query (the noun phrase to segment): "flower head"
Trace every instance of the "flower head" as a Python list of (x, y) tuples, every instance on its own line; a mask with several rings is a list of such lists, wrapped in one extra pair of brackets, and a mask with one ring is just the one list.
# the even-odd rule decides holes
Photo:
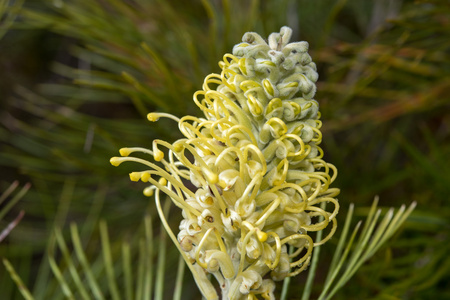
[[(309, 45), (305, 42), (288, 43), (292, 32), (290, 28), (282, 27), (280, 33), (270, 34), (267, 44), (257, 33), (245, 33), (243, 42), (233, 47), (233, 54), (225, 54), (219, 65), (222, 70), (220, 74), (211, 74), (206, 77), (202, 89), (194, 94), (194, 102), (204, 114), (203, 118), (188, 116), (179, 118), (163, 113), (149, 113), (148, 119), (155, 122), (161, 117), (169, 117), (175, 121), (184, 137), (172, 143), (154, 139), (151, 150), (143, 148), (125, 148), (120, 150), (122, 157), (113, 157), (110, 162), (115, 166), (125, 161), (137, 162), (149, 167), (146, 171), (130, 173), (132, 181), (142, 180), (151, 184), (143, 193), (148, 196), (154, 195), (158, 205), (161, 192), (167, 195), (182, 211), (183, 218), (175, 242), (193, 273), (199, 286), (206, 298), (213, 299), (218, 297), (204, 273), (214, 274), (222, 290), (222, 299), (242, 299), (249, 296), (274, 299), (274, 281), (298, 274), (308, 266), (313, 248), (325, 242), (334, 234), (339, 205), (336, 197), (340, 190), (330, 187), (337, 174), (336, 168), (322, 159), (323, 152), (319, 145), (322, 139), (320, 115), (317, 101), (313, 99), (316, 89), (317, 74), (315, 65), (307, 52)], [(330, 225), (331, 229), (323, 240), (314, 242), (309, 233), (323, 230)], [(149, 154), (155, 162), (128, 156), (136, 151)], [(320, 207), (323, 202), (333, 203), (333, 209), (329, 212)], [(160, 214), (167, 229), (171, 232), (160, 209)], [(188, 181), (194, 185), (195, 189), (185, 186)]]

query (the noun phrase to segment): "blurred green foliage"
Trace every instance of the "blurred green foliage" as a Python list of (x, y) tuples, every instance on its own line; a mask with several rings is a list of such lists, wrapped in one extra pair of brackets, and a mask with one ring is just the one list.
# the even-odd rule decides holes
[[(396, 207), (416, 201), (418, 206), (400, 232), (367, 263), (333, 299), (448, 299), (450, 294), (447, 284), (450, 273), (449, 200), (450, 180), (450, 7), (445, 0), (414, 1), (408, 0), (269, 1), (199, 0), (189, 1), (107, 0), (35, 0), (23, 1), (2, 0), (0, 7), (0, 191), (4, 191), (15, 179), (33, 184), (28, 193), (0, 225), (1, 230), (23, 209), (26, 213), (21, 222), (0, 245), (0, 256), (6, 257), (36, 299), (64, 299), (61, 279), (72, 271), (70, 265), (86, 274), (83, 264), (64, 248), (65, 239), (69, 248), (82, 244), (101, 290), (114, 292), (107, 277), (102, 278), (106, 232), (106, 220), (113, 257), (125, 261), (118, 269), (128, 290), (170, 297), (178, 281), (166, 272), (164, 286), (143, 292), (141, 280), (154, 280), (156, 269), (148, 273), (138, 270), (138, 265), (157, 264), (157, 256), (164, 251), (167, 271), (179, 265), (176, 250), (161, 251), (145, 242), (150, 219), (157, 233), (159, 225), (153, 202), (141, 194), (141, 185), (129, 183), (123, 175), (128, 170), (110, 167), (109, 159), (123, 146), (148, 146), (156, 136), (169, 140), (175, 138), (170, 122), (147, 123), (144, 116), (151, 111), (170, 112), (179, 116), (199, 113), (192, 101), (192, 94), (200, 88), (205, 75), (219, 71), (217, 63), (247, 31), (255, 31), (265, 36), (286, 24), (294, 30), (293, 40), (307, 40), (310, 44), (310, 54), (317, 64), (320, 76), (316, 98), (321, 106), (325, 157), (340, 170), (336, 186), (341, 188), (340, 202), (344, 212), (351, 202), (356, 204), (356, 218), (367, 216), (373, 197), (379, 194), (381, 207)], [(0, 267), (0, 295), (2, 299), (23, 299), (6, 270)], [(336, 241), (330, 241), (322, 250), (317, 277), (324, 278)], [(306, 274), (291, 279), (288, 299), (293, 299), (303, 290)], [(189, 274), (185, 274), (183, 299), (199, 299)], [(128, 284), (127, 267), (138, 277), (136, 286)], [(313, 297), (320, 295), (321, 285), (313, 288)], [(145, 251), (150, 251), (150, 259), (143, 259)], [(81, 240), (72, 240), (76, 230)], [(57, 270), (63, 272), (58, 282)], [(178, 226), (174, 216), (172, 226)]]

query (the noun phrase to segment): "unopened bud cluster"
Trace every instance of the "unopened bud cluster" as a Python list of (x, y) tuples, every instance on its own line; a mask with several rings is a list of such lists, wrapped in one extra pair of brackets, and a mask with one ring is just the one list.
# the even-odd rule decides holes
[[(183, 212), (176, 242), (206, 299), (217, 299), (218, 295), (205, 274), (212, 273), (220, 286), (222, 299), (274, 299), (275, 281), (298, 274), (308, 266), (313, 248), (325, 242), (334, 234), (339, 204), (335, 197), (340, 193), (338, 189), (329, 187), (337, 173), (335, 167), (322, 159), (323, 152), (319, 146), (322, 138), (320, 115), (317, 101), (313, 99), (318, 76), (315, 65), (307, 52), (309, 45), (305, 42), (288, 43), (292, 30), (284, 26), (280, 32), (271, 34), (266, 42), (257, 33), (245, 33), (243, 42), (233, 47), (233, 54), (226, 54), (219, 64), (222, 70), (221, 74), (210, 74), (205, 79), (202, 90), (194, 93), (194, 101), (204, 114), (203, 118), (185, 116), (180, 119), (163, 113), (149, 113), (148, 120), (155, 121), (161, 117), (169, 117), (176, 121), (184, 137), (172, 143), (154, 139), (152, 151), (142, 148), (122, 148), (120, 157), (111, 158), (111, 164), (117, 165), (124, 161), (137, 161), (147, 166), (148, 170), (130, 173), (131, 180), (141, 180), (151, 184), (143, 193), (149, 196), (154, 194), (159, 202), (159, 192), (166, 194)], [(157, 163), (129, 156), (133, 152), (149, 153)], [(322, 241), (314, 241), (309, 233), (323, 230), (330, 226)], [(330, 212), (321, 208), (324, 202), (333, 204)], [(186, 187), (186, 182), (192, 183), (196, 189)]]

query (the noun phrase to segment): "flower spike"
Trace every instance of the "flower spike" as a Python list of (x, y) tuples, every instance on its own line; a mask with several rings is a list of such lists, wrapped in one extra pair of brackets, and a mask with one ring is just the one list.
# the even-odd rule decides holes
[[(111, 162), (115, 167), (125, 161), (139, 162), (150, 170), (130, 173), (131, 180), (148, 182), (152, 185), (143, 190), (146, 197), (155, 195), (158, 206), (160, 192), (165, 194), (184, 212), (176, 239), (163, 216), (163, 222), (192, 272), (205, 297), (215, 299), (219, 298), (205, 274), (213, 274), (220, 286), (222, 299), (274, 299), (275, 280), (282, 280), (288, 276), (293, 276), (305, 270), (309, 264), (314, 247), (323, 244), (332, 237), (337, 227), (336, 216), (339, 210), (338, 189), (330, 187), (337, 175), (337, 168), (323, 160), (323, 152), (319, 145), (322, 140), (319, 106), (314, 97), (318, 77), (316, 66), (309, 55), (307, 42), (288, 43), (293, 31), (288, 27), (282, 27), (279, 33), (271, 33), (267, 42), (257, 33), (252, 32), (244, 34), (242, 43), (235, 45), (231, 54), (225, 54), (219, 65), (222, 73), (207, 75), (202, 89), (194, 94), (194, 102), (204, 114), (203, 118), (188, 116), (180, 118), (164, 113), (148, 113), (148, 120), (155, 123), (161, 116), (175, 121), (184, 137), (172, 143), (161, 140), (153, 141), (152, 150), (141, 148), (121, 148), (121, 157), (112, 157)], [(327, 229), (329, 233), (320, 241), (312, 242), (311, 233)], [(134, 152), (143, 152), (153, 158), (153, 162), (129, 156)], [(327, 211), (319, 206), (324, 202), (331, 202), (333, 209)], [(185, 186), (187, 179), (195, 188)]]

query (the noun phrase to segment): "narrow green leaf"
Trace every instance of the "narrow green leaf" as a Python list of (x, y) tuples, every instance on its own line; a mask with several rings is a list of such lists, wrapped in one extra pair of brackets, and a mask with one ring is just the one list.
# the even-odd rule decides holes
[[(29, 189), (30, 189), (31, 185), (30, 183), (26, 183), (21, 190), (0, 210), (0, 220), (2, 220), (8, 211), (26, 194)], [(13, 185), (15, 186), (13, 182)], [(11, 191), (12, 192), (14, 189)]]
[(175, 282), (175, 286), (173, 300), (182, 300), (182, 294), (183, 282), (185, 267), (186, 265), (182, 256), (180, 255), (179, 257), (177, 270), (177, 274)]
[(0, 206), (4, 200), (18, 187), (19, 183), (18, 181), (14, 181), (1, 195), (0, 193)]
[(324, 282), (326, 283), (332, 278), (330, 278), (337, 266), (339, 259), (341, 256), (344, 249), (344, 245), (346, 242), (354, 210), (354, 205), (352, 202), (349, 207), (343, 229), (340, 237), (338, 243), (336, 250), (334, 252), (327, 277)]
[[(162, 225), (159, 237), (158, 260), (156, 278), (156, 282), (154, 300), (163, 300), (163, 294), (165, 278), (165, 267), (167, 247), (167, 233)], [(166, 201), (163, 210), (166, 215), (170, 208), (171, 201)]]
[(100, 221), (100, 231), (101, 241), (103, 252), (104, 264), (106, 272), (110, 294), (113, 300), (119, 300), (121, 299), (117, 285), (115, 281), (116, 277), (114, 269), (114, 265), (111, 253), (111, 245), (109, 240), (109, 236), (107, 226), (105, 221)]
[(153, 281), (153, 245), (154, 247), (153, 235), (152, 220), (150, 215), (146, 215), (144, 221), (146, 242), (145, 246), (146, 254), (144, 263), (146, 268), (145, 270), (144, 287), (143, 299), (150, 299), (152, 293)]
[[(330, 269), (326, 280), (320, 296), (319, 295), (319, 300), (323, 300), (330, 299), (335, 292), (328, 293), (328, 292), (339, 273), (340, 272), (353, 245), (354, 240), (362, 223), (360, 220), (356, 225), (348, 242), (344, 252), (342, 256), (338, 257), (337, 265), (332, 270)], [(336, 284), (335, 287), (336, 290), (340, 288), (340, 285)]]
[(139, 262), (138, 266), (136, 282), (137, 282), (136, 287), (136, 295), (135, 299), (138, 300), (144, 300), (143, 296), (144, 292), (145, 264), (146, 254), (147, 254), (145, 250), (146, 249), (145, 240), (140, 240), (139, 243), (139, 256), (138, 260)]
[(122, 262), (124, 273), (124, 278), (123, 276), (125, 291), (125, 295), (126, 299), (134, 299), (132, 284), (133, 280), (132, 269), (131, 257), (130, 252), (130, 245), (126, 242), (125, 241), (122, 245)]
[[(55, 229), (55, 234), (56, 240), (61, 251), (64, 259), (67, 265), (69, 272), (82, 299), (89, 300), (91, 299), (87, 291), (83, 282), (80, 277), (80, 275), (74, 263), (63, 236), (60, 229), (57, 226)], [(49, 257), (53, 255), (53, 251), (50, 249)], [(52, 269), (54, 272), (53, 268)]]
[[(50, 252), (48, 254), (49, 265), (55, 276), (64, 295), (69, 299), (75, 299), (73, 294), (65, 279), (54, 258), (54, 253)], [(86, 299), (88, 298), (83, 298)]]
[(27, 287), (24, 284), (19, 276), (16, 272), (14, 268), (9, 261), (5, 258), (3, 258), (3, 263), (10, 275), (13, 280), (16, 284), (19, 289), (20, 292), (25, 299), (26, 300), (34, 300), (34, 299)]
[(87, 278), (87, 282), (92, 291), (95, 298), (101, 300), (105, 299), (96, 279), (93, 274), (89, 263), (87, 260), (85, 253), (83, 249), (81, 241), (79, 236), (77, 227), (75, 223), (70, 224), (70, 229), (73, 245), (74, 243), (75, 252), (82, 266)]

